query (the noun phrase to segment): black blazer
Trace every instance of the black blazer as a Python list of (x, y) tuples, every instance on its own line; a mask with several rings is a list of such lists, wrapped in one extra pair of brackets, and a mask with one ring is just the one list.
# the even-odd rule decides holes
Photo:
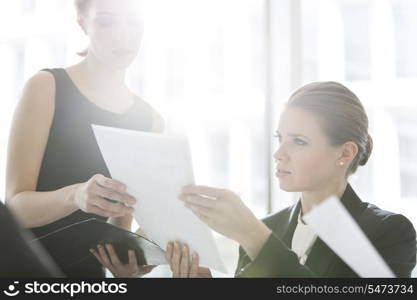
[[(302, 202), (298, 201), (298, 203), (262, 220), (273, 232), (253, 262), (249, 258), (242, 248), (239, 249), (239, 260), (235, 276), (240, 277), (357, 277), (359, 276), (348, 266), (319, 238), (314, 243), (305, 265), (300, 264), (297, 255), (291, 251), (291, 244)], [(342, 197), (341, 201), (392, 270), (398, 277), (410, 277), (416, 262), (416, 232), (411, 222), (404, 216), (379, 209), (374, 205), (362, 202), (349, 184)]]

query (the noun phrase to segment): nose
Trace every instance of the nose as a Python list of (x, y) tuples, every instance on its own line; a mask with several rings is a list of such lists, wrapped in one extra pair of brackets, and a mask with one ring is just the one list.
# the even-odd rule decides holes
[(117, 39), (117, 43), (119, 46), (126, 47), (128, 48), (132, 46), (133, 42), (134, 44), (138, 38), (141, 34), (141, 32), (139, 28), (133, 27), (129, 25), (128, 21), (123, 21), (125, 22), (121, 22), (120, 26), (119, 26), (117, 34), (115, 34), (115, 38)]
[(280, 162), (288, 160), (289, 157), (284, 143), (283, 143), (279, 145), (273, 156), (273, 157), (276, 162)]

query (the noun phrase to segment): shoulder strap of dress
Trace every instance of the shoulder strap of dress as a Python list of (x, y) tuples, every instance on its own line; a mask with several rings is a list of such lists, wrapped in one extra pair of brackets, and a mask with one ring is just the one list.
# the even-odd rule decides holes
[[(61, 68), (54, 68), (48, 69), (50, 68), (46, 68), (41, 70), (42, 71), (48, 72), (52, 74), (54, 78), (55, 82), (55, 103), (56, 107), (62, 105), (62, 103), (64, 99), (61, 99), (63, 95), (66, 95), (68, 86), (65, 70)], [(54, 110), (57, 111), (57, 109)]]
[(43, 71), (51, 73), (54, 77), (56, 84), (57, 85), (64, 80), (64, 70), (61, 68), (54, 68), (48, 69), (50, 68), (47, 68), (40, 70)]

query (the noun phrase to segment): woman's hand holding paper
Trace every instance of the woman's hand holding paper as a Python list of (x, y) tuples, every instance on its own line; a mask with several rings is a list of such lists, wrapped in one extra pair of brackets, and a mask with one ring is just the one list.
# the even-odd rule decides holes
[(73, 195), (74, 201), (78, 208), (87, 213), (90, 213), (105, 217), (119, 217), (132, 214), (134, 210), (132, 206), (136, 203), (136, 198), (126, 193), (126, 185), (115, 180), (99, 174), (92, 177), (89, 181), (79, 184)]
[(202, 221), (214, 230), (225, 236), (238, 242), (245, 250), (251, 258), (255, 258), (271, 233), (270, 229), (254, 215), (246, 205), (242, 201), (238, 195), (228, 190), (215, 188), (204, 186), (187, 186), (183, 188), (182, 192), (179, 196), (180, 200), (184, 201), (184, 205), (188, 208)]

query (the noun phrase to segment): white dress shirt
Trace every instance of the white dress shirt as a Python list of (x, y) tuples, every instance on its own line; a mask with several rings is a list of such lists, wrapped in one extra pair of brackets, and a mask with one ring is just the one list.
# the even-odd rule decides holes
[(307, 259), (313, 245), (316, 240), (317, 236), (311, 228), (311, 227), (303, 222), (301, 216), (301, 208), (298, 216), (298, 220), (296, 228), (292, 239), (292, 243), (291, 247), (292, 251), (296, 253), (299, 259), (300, 264), (304, 265)]

